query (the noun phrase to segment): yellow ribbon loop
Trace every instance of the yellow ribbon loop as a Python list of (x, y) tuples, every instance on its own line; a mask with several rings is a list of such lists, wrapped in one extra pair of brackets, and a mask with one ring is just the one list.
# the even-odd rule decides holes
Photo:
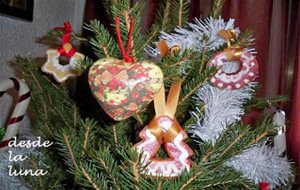
[(227, 47), (224, 51), (226, 57), (228, 61), (239, 60), (240, 60), (241, 57), (243, 53), (243, 47), (237, 46), (232, 46), (231, 43), (234, 42), (238, 35), (236, 30), (232, 29), (227, 30), (223, 29), (218, 32), (218, 35), (226, 40), (227, 40)]
[(167, 143), (170, 142), (175, 139), (182, 129), (180, 126), (180, 124), (175, 120), (173, 120), (172, 126), (166, 131), (164, 132), (161, 126), (159, 126), (158, 121), (159, 118), (155, 117), (148, 125), (149, 131), (150, 129), (151, 134), (153, 134), (160, 143), (161, 144)]
[(167, 55), (170, 52), (174, 54), (175, 53), (179, 51), (181, 50), (179, 49), (181, 49), (179, 45), (175, 45), (170, 48), (168, 46), (165, 40), (160, 40), (156, 45), (159, 51), (161, 56), (163, 57)]
[[(179, 82), (174, 82), (171, 87), (167, 98), (167, 102), (166, 104), (164, 88), (163, 86), (155, 97), (154, 100), (154, 105), (156, 114), (155, 118), (151, 120), (151, 121), (148, 125), (148, 127), (150, 131), (157, 139), (161, 144), (165, 143), (170, 142), (174, 139), (175, 139), (182, 129), (180, 126), (180, 124), (176, 121), (175, 116), (176, 111), (178, 103), (181, 87), (181, 81), (177, 81)], [(164, 131), (163, 130), (162, 126), (159, 125), (159, 121), (158, 120), (162, 117), (166, 117), (170, 119), (172, 123), (171, 126), (168, 130)]]
[(242, 47), (235, 47), (233, 48), (226, 48), (224, 51), (224, 53), (228, 61), (235, 61), (233, 60), (239, 61), (243, 53), (244, 52)]

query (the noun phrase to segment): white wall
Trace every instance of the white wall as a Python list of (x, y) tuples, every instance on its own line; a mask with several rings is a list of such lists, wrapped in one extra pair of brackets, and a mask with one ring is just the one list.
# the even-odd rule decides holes
[[(7, 17), (0, 15), (0, 80), (5, 78), (14, 76), (14, 70), (11, 68), (10, 63), (16, 55), (26, 56), (30, 55), (34, 57), (45, 57), (45, 52), (48, 46), (36, 43), (37, 39), (45, 35), (52, 28), (58, 26), (63, 26), (64, 21), (69, 20), (76, 32), (80, 32), (82, 23), (85, 5), (85, 0), (34, 0), (34, 13), (33, 22), (28, 22)], [(12, 100), (11, 96), (6, 94), (0, 100), (0, 128), (4, 123)], [(28, 118), (27, 120), (23, 123), (28, 123)]]

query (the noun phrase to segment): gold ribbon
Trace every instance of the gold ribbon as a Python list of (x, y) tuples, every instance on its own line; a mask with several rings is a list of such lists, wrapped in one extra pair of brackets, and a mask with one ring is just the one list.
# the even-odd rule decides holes
[(181, 49), (180, 46), (176, 45), (171, 47), (172, 48), (169, 48), (165, 40), (161, 40), (156, 44), (158, 45), (156, 45), (159, 51), (160, 51), (160, 55), (163, 57), (167, 55), (169, 52), (174, 53), (175, 53)]
[[(154, 100), (154, 105), (156, 114), (155, 116), (148, 125), (148, 127), (151, 133), (156, 136), (157, 140), (162, 144), (165, 143), (170, 142), (175, 139), (182, 129), (180, 126), (180, 124), (176, 121), (175, 116), (179, 98), (181, 86), (181, 81), (177, 81), (179, 82), (174, 82), (171, 87), (167, 98), (167, 102), (165, 104), (165, 97), (164, 86), (163, 86), (155, 97)], [(161, 116), (165, 116), (169, 117), (172, 121), (172, 125), (165, 133), (159, 124), (158, 125), (158, 120)]]
[(233, 43), (237, 37), (237, 31), (233, 29), (226, 30), (224, 29), (225, 30), (220, 30), (218, 33), (218, 35), (226, 40), (227, 40), (227, 47), (224, 51), (225, 57), (226, 55), (227, 60), (231, 61), (235, 60), (239, 61), (243, 53), (243, 47), (237, 46), (239, 45), (233, 46), (231, 45), (232, 41)]

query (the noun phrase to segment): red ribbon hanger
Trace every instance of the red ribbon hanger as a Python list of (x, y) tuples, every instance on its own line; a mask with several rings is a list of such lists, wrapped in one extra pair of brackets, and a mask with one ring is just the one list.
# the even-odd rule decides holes
[(61, 46), (57, 48), (60, 54), (60, 55), (70, 57), (72, 57), (75, 53), (76, 52), (74, 48), (70, 43), (70, 40), (71, 34), (73, 31), (72, 27), (69, 21), (65, 21), (67, 22), (64, 22), (64, 27), (57, 27), (53, 29), (57, 30), (61, 30), (65, 32), (64, 33), (62, 37), (62, 42)]
[(134, 57), (130, 56), (131, 44), (132, 40), (132, 36), (134, 24), (134, 20), (133, 17), (130, 17), (130, 25), (128, 35), (127, 50), (125, 50), (122, 39), (121, 35), (120, 26), (120, 18), (118, 17), (117, 16), (115, 20), (116, 24), (116, 32), (117, 36), (118, 44), (121, 50), (121, 52), (125, 61), (128, 62), (134, 62)]

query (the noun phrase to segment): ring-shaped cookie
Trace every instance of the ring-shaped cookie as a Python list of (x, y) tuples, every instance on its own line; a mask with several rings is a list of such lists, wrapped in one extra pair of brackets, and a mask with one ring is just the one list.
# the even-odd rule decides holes
[(218, 53), (212, 57), (208, 63), (208, 67), (214, 66), (218, 68), (219, 69), (216, 74), (212, 77), (210, 81), (213, 85), (218, 87), (222, 89), (237, 89), (241, 88), (246, 85), (257, 77), (259, 68), (258, 63), (256, 59), (251, 53), (247, 52), (243, 52), (239, 60), (235, 60), (240, 63), (239, 67), (240, 68), (235, 71), (237, 72), (229, 73), (225, 72), (223, 68), (222, 68), (226, 63), (230, 62), (227, 58), (226, 54), (224, 51)]

